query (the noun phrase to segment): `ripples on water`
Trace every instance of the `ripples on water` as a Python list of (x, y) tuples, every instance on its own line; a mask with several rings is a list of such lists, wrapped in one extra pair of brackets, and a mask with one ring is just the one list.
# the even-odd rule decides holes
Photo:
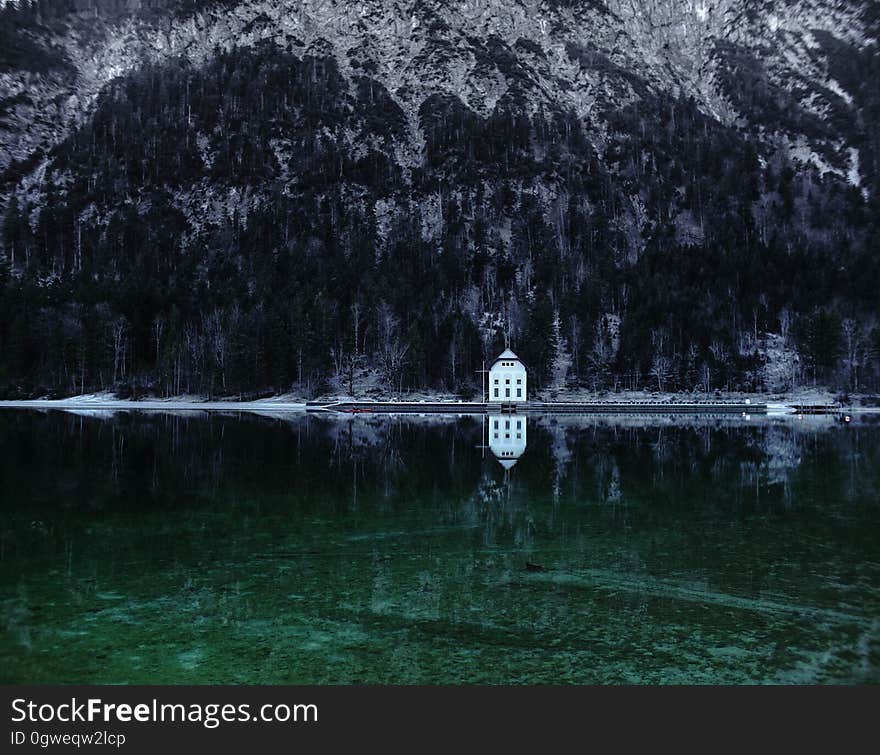
[(523, 419), (523, 428), (503, 426), (508, 418), (332, 417), (4, 411), (0, 416), (0, 618), (0, 675), (5, 682), (209, 683), (692, 683), (880, 681), (880, 426), (861, 419), (846, 427), (825, 416), (801, 420), (565, 417)]

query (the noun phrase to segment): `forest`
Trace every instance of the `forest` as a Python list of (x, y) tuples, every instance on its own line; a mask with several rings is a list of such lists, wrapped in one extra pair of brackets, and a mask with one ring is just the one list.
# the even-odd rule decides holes
[[(532, 110), (516, 64), (488, 39), (484, 51), (513, 83), (488, 117), (481, 117), (452, 95), (430, 94), (413, 121), (368, 71), (346, 77), (332, 57), (263, 45), (220, 52), (201, 68), (181, 60), (152, 65), (112, 82), (86, 120), (50, 152), (0, 174), (0, 398), (59, 396), (113, 389), (120, 396), (200, 394), (226, 396), (292, 392), (307, 398), (331, 391), (357, 392), (365, 374), (388, 395), (423, 389), (478, 394), (481, 364), (509, 344), (523, 359), (537, 388), (781, 391), (816, 384), (846, 393), (880, 390), (880, 142), (880, 64), (875, 56), (841, 56), (836, 78), (854, 95), (860, 117), (811, 121), (762, 80), (760, 65), (735, 48), (724, 49), (729, 97), (758, 122), (843, 133), (860, 148), (861, 186), (792, 160), (785, 145), (711, 119), (689, 98), (661, 95), (645, 85), (636, 104), (606, 106), (607, 140), (599, 146), (577, 115), (561, 108)], [(618, 71), (598, 53), (572, 48), (570, 56), (641, 86), (634, 74)], [(46, 168), (41, 186), (23, 191), (21, 179), (42, 162)]]

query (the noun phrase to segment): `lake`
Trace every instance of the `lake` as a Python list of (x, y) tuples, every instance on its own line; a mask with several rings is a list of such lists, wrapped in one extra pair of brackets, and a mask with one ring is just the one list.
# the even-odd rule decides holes
[(5, 410), (0, 413), (0, 591), (3, 623), (0, 680), (9, 683), (158, 683), (359, 684), (513, 683), (518, 684), (880, 682), (880, 421), (866, 416), (844, 425), (832, 417), (786, 418), (335, 416)]

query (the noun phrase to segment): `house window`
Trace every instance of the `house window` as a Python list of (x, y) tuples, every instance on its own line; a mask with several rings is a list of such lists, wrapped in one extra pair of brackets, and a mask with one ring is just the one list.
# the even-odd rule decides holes
[(510, 422), (511, 421), (507, 420), (505, 422), (505, 429), (510, 429)]
[(522, 397), (522, 390), (521, 388), (517, 388), (517, 397), (520, 398)]
[(517, 420), (516, 426), (518, 430), (521, 429), (521, 420)]
[(510, 384), (510, 380), (509, 378), (505, 380), (505, 384)]
[(499, 435), (500, 434), (496, 432), (492, 435), (494, 435), (494, 439), (498, 439)]
[(522, 381), (521, 379), (517, 379), (517, 385), (519, 385), (523, 382)]
[(494, 429), (496, 429), (496, 431), (499, 427), (499, 422), (496, 418), (496, 420), (494, 420)]
[(510, 397), (510, 389), (509, 387), (505, 389), (505, 397)]
[(497, 378), (494, 379), (494, 384), (498, 385), (497, 384), (499, 383), (499, 379)]
[(509, 439), (510, 438), (510, 434), (509, 433), (505, 433), (505, 439)]
[(494, 397), (499, 397), (499, 389), (496, 387), (494, 390)]
[(518, 432), (516, 435), (517, 440), (518, 439), (521, 439), (521, 433)]

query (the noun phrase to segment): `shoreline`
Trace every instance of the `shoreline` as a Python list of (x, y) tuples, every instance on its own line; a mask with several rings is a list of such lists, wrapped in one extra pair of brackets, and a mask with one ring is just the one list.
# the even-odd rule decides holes
[[(335, 396), (308, 402), (298, 397), (280, 396), (247, 401), (225, 400), (203, 400), (197, 397), (130, 399), (119, 399), (109, 394), (93, 394), (60, 399), (36, 399), (0, 401), (0, 409), (66, 410), (79, 412), (132, 411), (199, 412), (304, 413), (318, 405), (347, 404), (374, 405), (384, 413), (396, 413), (392, 407), (406, 405), (408, 411), (419, 411), (424, 403), (424, 414), (453, 413), (459, 408), (465, 413), (474, 413), (476, 407), (484, 407), (485, 403), (453, 399), (447, 395), (428, 398), (409, 397), (372, 399)], [(711, 412), (711, 407), (753, 405), (770, 416), (797, 416), (795, 407), (807, 405), (827, 407), (828, 413), (865, 414), (880, 413), (880, 407), (837, 404), (827, 392), (781, 395), (741, 394), (696, 397), (692, 394), (646, 394), (642, 392), (620, 394), (555, 396), (551, 401), (530, 401), (536, 412), (540, 403), (561, 406), (572, 404), (589, 404), (590, 408), (582, 413), (603, 413), (603, 407), (607, 405), (607, 414), (625, 413), (640, 406), (660, 413), (665, 409), (682, 414), (699, 414), (701, 405)], [(444, 404), (444, 409), (434, 412), (431, 405)]]
[(84, 410), (105, 411), (237, 411), (305, 412), (306, 404), (296, 402), (222, 401), (162, 400), (135, 400), (79, 401), (75, 399), (39, 400), (28, 400), (0, 401), (0, 409)]

